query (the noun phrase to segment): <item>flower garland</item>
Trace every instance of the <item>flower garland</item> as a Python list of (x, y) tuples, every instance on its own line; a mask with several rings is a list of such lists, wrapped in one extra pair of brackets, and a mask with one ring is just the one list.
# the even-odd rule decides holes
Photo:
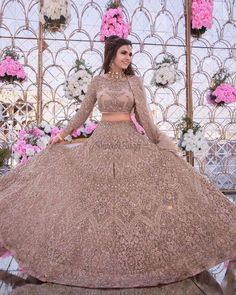
[(78, 102), (81, 103), (83, 100), (87, 91), (89, 85), (92, 79), (92, 74), (91, 70), (87, 67), (85, 65), (85, 61), (81, 59), (82, 60), (77, 59), (76, 62), (76, 67), (75, 71), (72, 75), (67, 78), (64, 84), (64, 90), (66, 98), (70, 99), (74, 99)]
[(206, 30), (211, 28), (212, 27), (213, 19), (213, 0), (192, 0), (192, 7), (191, 26), (191, 30), (192, 36), (197, 37), (201, 36)]
[(110, 36), (115, 35), (122, 38), (127, 38), (128, 35), (131, 29), (129, 24), (125, 21), (124, 17), (124, 13), (121, 4), (117, 3), (114, 3), (112, 0), (108, 2), (107, 7), (106, 5), (107, 10), (103, 16), (102, 18), (102, 22), (100, 32), (100, 40), (104, 42), (106, 38)]
[(178, 127), (181, 131), (181, 133), (178, 145), (184, 152), (191, 152), (195, 153), (198, 152), (207, 153), (208, 149), (209, 149), (208, 144), (205, 138), (204, 137), (203, 132), (199, 123), (192, 121), (192, 119), (186, 116), (181, 120), (183, 121), (178, 124)]
[[(49, 145), (50, 139), (55, 137), (59, 133), (64, 129), (53, 126), (45, 122), (43, 122), (37, 126), (36, 124), (31, 124), (30, 126), (23, 129), (19, 131), (16, 142), (13, 146), (13, 157), (17, 164), (24, 164), (31, 158), (36, 154), (40, 152), (45, 149)], [(90, 137), (96, 128), (98, 122), (92, 121), (84, 123), (82, 127), (74, 131), (70, 137), (70, 135), (65, 138), (66, 141), (70, 141), (77, 138), (86, 138)]]
[(209, 93), (207, 95), (207, 102), (210, 104), (215, 105), (222, 106), (226, 104), (236, 102), (236, 88), (233, 86), (227, 83), (225, 83), (226, 79), (231, 75), (224, 69), (220, 69), (218, 72), (213, 75), (212, 80), (212, 85), (209, 89)]
[(180, 75), (177, 72), (175, 68), (175, 64), (177, 64), (177, 62), (174, 56), (170, 56), (168, 57), (164, 57), (164, 58), (161, 63), (156, 63), (154, 67), (155, 71), (152, 78), (151, 83), (151, 85), (156, 86), (162, 87), (166, 87), (169, 85), (173, 84), (178, 80), (180, 79)]
[(40, 19), (43, 25), (44, 29), (50, 32), (56, 32), (64, 30), (70, 18), (70, 12), (71, 4), (70, 0), (44, 0), (43, 6), (41, 7), (40, 14)]
[(27, 80), (27, 76), (22, 65), (19, 63), (18, 58), (19, 60), (19, 55), (13, 50), (7, 49), (5, 51), (3, 60), (0, 63), (0, 80), (1, 82), (5, 82), (9, 84), (14, 84), (12, 83), (17, 82), (21, 83)]

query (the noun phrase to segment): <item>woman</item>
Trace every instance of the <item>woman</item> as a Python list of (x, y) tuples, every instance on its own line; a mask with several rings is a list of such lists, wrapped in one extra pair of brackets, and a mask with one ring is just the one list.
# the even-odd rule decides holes
[[(177, 155), (175, 146), (170, 139), (158, 130), (150, 117), (146, 102), (143, 84), (140, 78), (134, 75), (131, 63), (132, 59), (132, 46), (130, 41), (112, 36), (106, 42), (103, 69), (105, 74), (95, 77), (92, 81), (81, 107), (64, 130), (51, 142), (51, 146), (36, 156), (25, 165), (12, 170), (0, 180), (1, 189), (0, 200), (0, 243), (4, 249), (11, 250), (18, 261), (25, 271), (41, 280), (63, 284), (97, 288), (120, 288), (140, 286), (152, 286), (177, 281), (192, 276), (233, 256), (236, 249), (236, 207), (231, 203), (211, 184), (192, 167)], [(103, 118), (88, 141), (79, 147), (68, 148), (58, 143), (74, 130), (82, 125), (92, 110), (96, 99)], [(132, 110), (145, 130), (147, 136), (139, 134), (130, 118)]]

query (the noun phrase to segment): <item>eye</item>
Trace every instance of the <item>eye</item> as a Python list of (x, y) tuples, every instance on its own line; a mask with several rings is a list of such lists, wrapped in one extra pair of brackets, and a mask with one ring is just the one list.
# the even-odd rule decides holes
[(128, 51), (122, 51), (121, 54), (125, 54), (123, 55), (128, 54), (129, 56), (133, 56), (132, 55), (131, 51), (129, 54)]

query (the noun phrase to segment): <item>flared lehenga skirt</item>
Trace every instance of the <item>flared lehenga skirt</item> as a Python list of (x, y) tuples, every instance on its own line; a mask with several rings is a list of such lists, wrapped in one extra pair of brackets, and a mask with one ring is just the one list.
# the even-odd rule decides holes
[(46, 149), (31, 159), (27, 164), (14, 168), (0, 179), (0, 245), (11, 251), (25, 271), (41, 280), (63, 284), (96, 288), (121, 288), (143, 286), (154, 286), (184, 279), (211, 267), (235, 255), (236, 251), (236, 206), (226, 199), (207, 179), (196, 172), (196, 170), (173, 152), (160, 148), (143, 135), (139, 134), (132, 122), (100, 122), (94, 133), (84, 144), (73, 147), (58, 144)]

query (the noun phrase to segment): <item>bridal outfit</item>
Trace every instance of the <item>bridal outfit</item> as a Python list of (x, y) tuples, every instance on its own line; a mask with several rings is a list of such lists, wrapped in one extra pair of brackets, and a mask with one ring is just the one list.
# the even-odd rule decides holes
[[(213, 266), (234, 256), (236, 251), (236, 206), (194, 168), (179, 156), (172, 141), (155, 126), (149, 114), (142, 80), (137, 76), (128, 76), (118, 80), (110, 79), (104, 74), (93, 78), (81, 107), (69, 122), (65, 129), (69, 134), (81, 126), (89, 116), (96, 102), (103, 117), (91, 137), (83, 144), (69, 148), (62, 144), (55, 144), (36, 155), (24, 165), (19, 165), (0, 178), (0, 244), (3, 250), (9, 250), (25, 272), (43, 281), (75, 286), (81, 286), (95, 288), (122, 288), (142, 286), (155, 286), (185, 279)], [(145, 130), (145, 134), (139, 133), (130, 117), (133, 112), (137, 120)]]

